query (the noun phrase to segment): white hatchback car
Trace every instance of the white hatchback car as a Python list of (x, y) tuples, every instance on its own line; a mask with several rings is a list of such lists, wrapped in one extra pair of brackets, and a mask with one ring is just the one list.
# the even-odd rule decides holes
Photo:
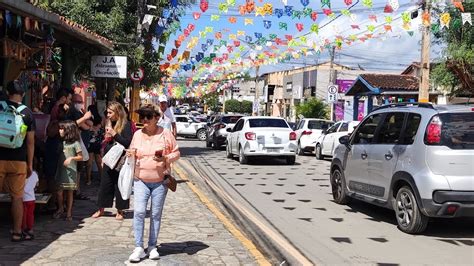
[(195, 118), (185, 115), (175, 115), (176, 122), (177, 134), (178, 136), (189, 137), (195, 137), (202, 141), (206, 141), (206, 123), (197, 121)]
[(333, 156), (336, 146), (339, 145), (339, 138), (345, 135), (351, 134), (360, 122), (358, 121), (341, 121), (338, 122), (322, 133), (316, 142), (315, 149), (316, 158), (321, 161), (326, 156)]
[(313, 152), (315, 147), (315, 143), (324, 130), (325, 130), (332, 126), (334, 122), (329, 120), (310, 118), (304, 118), (298, 123), (295, 131), (297, 135), (298, 154), (302, 155), (306, 152)]
[(295, 164), (297, 144), (296, 143), (296, 133), (292, 130), (284, 119), (273, 117), (243, 117), (237, 121), (233, 129), (228, 129), (226, 152), (228, 158), (233, 158), (234, 155), (238, 155), (240, 164), (244, 164), (248, 163), (249, 157), (265, 156), (285, 158), (288, 165)]

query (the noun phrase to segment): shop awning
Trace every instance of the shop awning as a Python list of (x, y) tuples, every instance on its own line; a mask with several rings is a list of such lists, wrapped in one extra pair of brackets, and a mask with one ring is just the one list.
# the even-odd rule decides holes
[(25, 1), (15, 0), (2, 0), (0, 3), (0, 8), (8, 10), (20, 16), (29, 17), (50, 25), (57, 31), (64, 33), (74, 39), (80, 40), (96, 47), (109, 51), (113, 50), (114, 45), (113, 42), (104, 37), (99, 35), (83, 26), (55, 13), (50, 12), (35, 6)]

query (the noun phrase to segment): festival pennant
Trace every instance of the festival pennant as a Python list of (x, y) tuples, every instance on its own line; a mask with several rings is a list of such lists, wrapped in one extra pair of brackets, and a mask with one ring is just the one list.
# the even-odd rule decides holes
[(309, 2), (309, 0), (301, 0), (301, 4), (305, 7), (308, 6)]
[(376, 22), (377, 22), (377, 16), (375, 15), (369, 15), (368, 18), (373, 21)]
[(385, 18), (385, 22), (389, 24), (391, 24), (393, 20), (392, 16), (386, 16)]
[(237, 36), (244, 36), (245, 35), (245, 31), (239, 31), (241, 30), (237, 31)]
[(245, 36), (246, 43), (247, 42), (249, 43), (252, 42), (252, 37), (247, 35), (248, 36)]
[(462, 12), (464, 12), (464, 7), (461, 1), (459, 0), (453, 0), (453, 5), (457, 8)]
[(282, 30), (283, 29), (288, 30), (288, 26), (287, 23), (281, 22), (279, 24), (279, 29)]
[(280, 18), (282, 17), (284, 13), (283, 9), (275, 9), (274, 12), (277, 17)]
[(471, 13), (461, 13), (462, 21), (462, 25), (466, 25), (464, 24), (467, 23), (470, 25), (474, 25), (472, 23), (472, 17)]
[(344, 3), (348, 6), (352, 5), (352, 0), (344, 0)]
[(227, 0), (227, 5), (230, 6), (235, 6), (236, 4), (236, 0)]
[(200, 3), (200, 8), (203, 13), (207, 11), (209, 6), (209, 4), (207, 0), (201, 0)]
[(400, 7), (399, 2), (398, 0), (388, 0), (388, 5), (390, 5), (390, 6), (393, 11), (397, 11), (399, 8)]
[(451, 17), (449, 13), (443, 13), (442, 15), (441, 13), (440, 20), (441, 28), (445, 28), (443, 27), (449, 28), (449, 24), (451, 20)]
[(325, 7), (325, 6), (329, 8), (329, 9), (331, 8), (331, 4), (330, 0), (321, 0), (321, 8)]
[(264, 21), (264, 26), (266, 29), (270, 29), (272, 25), (272, 21), (264, 20), (263, 23)]
[(237, 18), (233, 16), (232, 16), (228, 18), (228, 20), (231, 24), (235, 24), (237, 22)]
[(193, 17), (196, 21), (197, 20), (201, 17), (201, 13), (197, 12), (193, 12)]
[(235, 34), (229, 34), (229, 39), (232, 40), (236, 40), (237, 39), (237, 35)]
[(318, 13), (315, 11), (311, 13), (311, 19), (314, 21), (316, 21), (318, 17)]
[(371, 8), (373, 7), (373, 0), (362, 0), (362, 4), (366, 7)]
[(319, 25), (317, 24), (312, 24), (311, 28), (311, 32), (318, 34), (319, 30)]
[(261, 37), (263, 36), (262, 33), (255, 32), (254, 34), (257, 39), (263, 38)]
[(293, 6), (285, 6), (285, 11), (286, 15), (291, 17), (293, 13)]
[(302, 12), (303, 16), (306, 17), (310, 17), (312, 12), (313, 12), (313, 9), (308, 7), (305, 7)]
[(424, 26), (429, 26), (431, 23), (431, 17), (429, 12), (425, 11), (424, 13), (423, 11), (422, 18), (422, 22)]
[(244, 25), (253, 25), (253, 19), (247, 18), (245, 18), (244, 23)]
[(220, 19), (220, 15), (211, 15), (211, 21), (219, 21)]
[(296, 25), (295, 25), (298, 31), (301, 32), (304, 28), (304, 24), (300, 23), (296, 23)]
[(227, 13), (228, 11), (228, 7), (227, 3), (219, 3), (218, 7), (219, 13)]

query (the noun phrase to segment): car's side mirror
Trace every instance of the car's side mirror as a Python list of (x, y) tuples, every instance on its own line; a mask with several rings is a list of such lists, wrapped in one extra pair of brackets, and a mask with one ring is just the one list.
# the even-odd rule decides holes
[(325, 129), (323, 129), (322, 132), (323, 135), (327, 134), (327, 130)]
[(342, 145), (348, 146), (349, 144), (349, 135), (346, 135), (339, 138), (339, 143), (344, 144)]
[(233, 132), (233, 129), (231, 128), (227, 128), (226, 131), (229, 132)]

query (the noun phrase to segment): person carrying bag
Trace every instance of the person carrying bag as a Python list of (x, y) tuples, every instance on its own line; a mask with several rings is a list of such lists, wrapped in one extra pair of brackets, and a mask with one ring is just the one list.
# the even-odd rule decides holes
[(127, 153), (128, 156), (135, 155), (136, 160), (135, 169), (135, 177), (133, 186), (134, 194), (134, 218), (133, 222), (135, 241), (135, 249), (128, 259), (132, 262), (138, 262), (146, 256), (144, 249), (144, 242), (143, 237), (146, 212), (148, 200), (151, 200), (151, 206), (150, 225), (148, 245), (149, 259), (159, 259), (159, 254), (156, 247), (161, 223), (162, 212), (168, 188), (165, 178), (169, 171), (171, 163), (179, 159), (180, 155), (179, 149), (173, 134), (170, 130), (157, 126), (157, 123), (161, 115), (159, 108), (153, 105), (145, 105), (138, 110), (140, 121), (144, 124), (144, 128), (136, 132)]

